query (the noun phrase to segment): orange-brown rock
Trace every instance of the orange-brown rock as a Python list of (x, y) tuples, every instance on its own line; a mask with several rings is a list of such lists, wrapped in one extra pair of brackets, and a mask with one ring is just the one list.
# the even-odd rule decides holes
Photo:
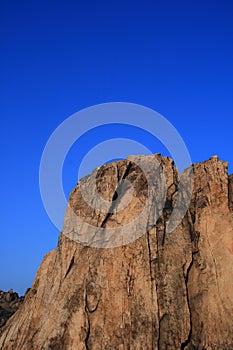
[[(32, 287), (26, 296), (24, 304), (7, 322), (0, 340), (0, 349), (25, 350), (44, 350), (48, 349), (65, 350), (166, 350), (187, 349), (229, 350), (233, 348), (233, 178), (228, 176), (227, 163), (220, 161), (215, 157), (193, 166), (194, 183), (190, 205), (183, 219), (172, 232), (168, 232), (167, 226), (177, 199), (179, 179), (177, 171), (171, 159), (157, 155), (147, 157), (131, 157), (127, 160), (105, 165), (96, 170), (96, 182), (90, 175), (82, 179), (70, 195), (69, 206), (65, 219), (64, 231), (60, 236), (57, 249), (46, 255), (37, 273)], [(115, 247), (108, 247), (108, 240), (104, 243), (102, 248), (98, 248), (101, 237), (93, 235), (89, 238), (86, 226), (76, 226), (71, 211), (85, 222), (103, 229), (103, 234), (109, 228), (119, 230), (120, 240), (117, 235), (112, 237)], [(96, 199), (94, 181), (99, 195), (105, 200), (107, 214), (92, 208)], [(80, 189), (82, 184), (87, 185), (91, 200), (90, 204), (85, 203)], [(160, 163), (156, 171), (158, 178), (148, 164), (153, 157)], [(166, 181), (166, 197), (163, 198), (163, 182), (160, 176), (162, 170)], [(143, 218), (132, 228), (129, 224), (142, 214)], [(71, 239), (73, 233), (75, 240), (80, 236), (86, 245), (78, 243)], [(130, 229), (123, 231), (128, 236), (125, 242), (121, 229), (122, 225)], [(148, 194), (148, 177), (152, 180), (153, 185)], [(147, 179), (139, 165), (143, 163), (147, 173)], [(180, 204), (180, 208), (186, 195), (184, 190)], [(157, 214), (158, 219), (154, 224), (152, 216)], [(122, 210), (115, 209), (123, 203)], [(144, 228), (143, 235), (137, 233)]]

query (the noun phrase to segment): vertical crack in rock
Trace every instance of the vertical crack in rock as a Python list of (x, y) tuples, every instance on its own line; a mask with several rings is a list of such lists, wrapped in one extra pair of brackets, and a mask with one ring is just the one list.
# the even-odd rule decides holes
[(187, 338), (181, 345), (181, 350), (189, 349), (188, 348), (189, 346), (191, 341), (192, 335), (192, 311), (190, 305), (189, 296), (188, 285), (189, 273), (192, 267), (193, 263), (193, 252), (192, 254), (192, 258), (190, 263), (187, 269), (187, 272), (184, 273), (185, 281), (186, 291), (187, 299), (187, 303), (189, 312), (190, 324), (190, 328), (189, 333)]
[(228, 202), (229, 210), (232, 211), (233, 211), (233, 174), (231, 174), (228, 178)]
[(90, 348), (88, 344), (88, 342), (90, 335), (90, 324), (89, 313), (87, 299), (87, 289), (85, 286), (85, 305), (84, 305), (86, 320), (86, 335), (84, 341), (86, 349), (86, 350), (90, 350)]
[[(160, 349), (161, 335), (161, 326), (160, 328), (161, 320), (161, 314), (159, 297), (160, 295), (159, 291), (160, 269), (160, 254), (159, 247), (160, 241), (159, 243), (158, 228), (158, 220), (155, 226), (156, 244), (156, 252), (155, 271), (155, 282), (157, 307), (157, 318), (158, 322), (157, 329), (157, 349)], [(163, 225), (163, 238), (165, 234), (165, 230)]]
[(129, 161), (125, 171), (122, 177), (123, 178), (119, 178), (119, 170), (117, 166), (117, 180), (118, 184), (116, 189), (114, 193), (112, 198), (111, 203), (109, 210), (101, 224), (100, 227), (104, 228), (105, 227), (108, 220), (110, 219), (114, 212), (114, 209), (118, 203), (117, 198), (118, 200), (121, 194), (123, 185), (122, 184), (122, 180), (124, 180), (128, 175), (130, 171), (132, 163)]
[(90, 323), (88, 315), (87, 316), (87, 333), (85, 338), (84, 341), (86, 349), (86, 350), (90, 350), (88, 343), (89, 338), (90, 334)]
[[(146, 233), (147, 240), (148, 252), (149, 270), (150, 275), (151, 291), (150, 290), (151, 296), (152, 305), (153, 307), (154, 295), (153, 284), (154, 278), (153, 276), (154, 274), (152, 270), (152, 259), (150, 243), (150, 234), (148, 230)], [(152, 325), (151, 323), (152, 331), (152, 346), (151, 350), (154, 350), (154, 337), (153, 322), (154, 324), (153, 315), (153, 309), (152, 311)]]
[(67, 277), (72, 268), (74, 264), (74, 255), (71, 260), (68, 268), (64, 277), (64, 279)]
[(187, 299), (187, 303), (189, 314), (189, 318), (190, 326), (189, 333), (187, 339), (183, 342), (181, 344), (181, 350), (189, 349), (192, 337), (192, 327), (193, 329), (192, 320), (192, 312), (190, 304), (189, 295), (188, 284), (189, 278), (189, 274), (192, 267), (193, 266), (194, 256), (198, 251), (198, 243), (199, 235), (194, 233), (193, 220), (192, 213), (191, 215), (191, 210), (190, 208), (187, 212), (187, 220), (189, 227), (189, 232), (191, 244), (192, 244), (191, 259), (188, 266), (183, 266), (183, 270), (185, 282), (186, 293)]

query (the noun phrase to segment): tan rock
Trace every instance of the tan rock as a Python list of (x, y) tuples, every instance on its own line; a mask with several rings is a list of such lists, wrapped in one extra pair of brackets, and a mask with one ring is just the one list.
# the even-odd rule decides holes
[[(184, 187), (180, 201), (177, 195), (179, 179), (172, 160), (166, 157), (155, 155), (148, 157), (131, 157), (127, 160), (105, 165), (95, 171), (96, 179), (91, 176), (85, 177), (71, 193), (64, 225), (64, 231), (60, 236), (57, 249), (46, 255), (38, 271), (31, 290), (27, 293), (24, 304), (9, 320), (0, 339), (0, 349), (29, 350), (55, 349), (84, 350), (141, 350), (211, 349), (216, 350), (233, 349), (233, 269), (233, 250), (232, 177), (228, 177), (227, 164), (213, 157), (208, 161), (193, 166), (194, 178), (194, 185), (190, 207), (182, 221), (171, 233), (166, 229), (177, 201), (179, 212), (188, 194)], [(92, 233), (84, 223), (103, 229)], [(88, 205), (82, 195), (82, 184), (89, 201)], [(188, 172), (183, 177), (183, 184), (188, 183)], [(85, 245), (75, 242), (71, 237), (76, 240), (80, 239)], [(159, 164), (153, 168), (151, 164), (155, 161)], [(95, 248), (102, 243), (106, 248)], [(81, 218), (82, 225), (75, 217)], [(109, 237), (107, 232), (114, 232)], [(166, 185), (165, 198), (164, 193), (165, 181)], [(142, 218), (137, 220), (142, 212)]]

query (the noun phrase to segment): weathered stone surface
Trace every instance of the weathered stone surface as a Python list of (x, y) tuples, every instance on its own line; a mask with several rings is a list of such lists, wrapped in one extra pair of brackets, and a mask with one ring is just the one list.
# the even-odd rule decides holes
[[(71, 193), (68, 206), (86, 222), (102, 228), (116, 228), (131, 222), (142, 212), (148, 197), (147, 216), (134, 229), (136, 240), (125, 245), (107, 249), (85, 246), (75, 242), (62, 233), (60, 236), (57, 249), (46, 255), (38, 271), (31, 290), (27, 293), (24, 304), (9, 320), (0, 339), (0, 349), (40, 350), (44, 349), (95, 350), (147, 350), (205, 349), (212, 350), (233, 349), (233, 242), (232, 177), (228, 177), (227, 164), (213, 157), (208, 161), (193, 165), (194, 185), (190, 207), (181, 223), (170, 234), (166, 229), (177, 199), (178, 175), (171, 159), (157, 155), (147, 157), (131, 157), (127, 160), (105, 165), (96, 171), (96, 182), (98, 191), (101, 197), (108, 201), (106, 205), (111, 213), (107, 214), (95, 210), (83, 200), (80, 190), (82, 181), (88, 184), (90, 194), (94, 193), (94, 183), (90, 177), (84, 178)], [(147, 162), (154, 157), (160, 164), (157, 175), (162, 168), (167, 184), (166, 199), (162, 210), (163, 196), (161, 186), (163, 182), (160, 177), (153, 180), (154, 187), (148, 195), (148, 183), (143, 173), (135, 163)], [(74, 222), (68, 210), (65, 220), (65, 229), (76, 235), (84, 233), (74, 227)], [(133, 191), (126, 185), (116, 188), (120, 179), (128, 180), (132, 185)], [(137, 231), (148, 221), (147, 229), (142, 236), (137, 236)], [(151, 217), (156, 212), (159, 216), (157, 223), (150, 225)], [(120, 211), (113, 210), (123, 203), (128, 204)], [(148, 165), (147, 169), (153, 179), (154, 174)], [(118, 238), (114, 237), (117, 244)]]
[(2, 328), (10, 317), (16, 312), (23, 302), (24, 298), (25, 297), (21, 297), (11, 289), (7, 292), (3, 292), (5, 291), (0, 290), (0, 335), (1, 333)]
[(233, 216), (229, 209), (230, 205), (228, 189), (229, 187), (229, 180), (227, 170), (227, 163), (221, 162), (215, 159), (210, 160), (194, 166), (195, 180), (195, 184), (193, 198), (191, 206), (193, 226), (192, 225), (193, 237), (193, 263), (188, 275), (188, 284), (189, 300), (191, 311), (192, 331), (190, 343), (197, 349), (208, 349), (208, 345), (211, 349), (233, 349), (233, 254)]

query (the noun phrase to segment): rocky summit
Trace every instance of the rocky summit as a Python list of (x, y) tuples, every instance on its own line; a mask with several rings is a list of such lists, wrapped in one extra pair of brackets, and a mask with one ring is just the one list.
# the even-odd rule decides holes
[(215, 156), (204, 162), (193, 165), (180, 176), (171, 158), (156, 155), (150, 156), (135, 156), (100, 167), (80, 181), (70, 195), (63, 231), (60, 236), (57, 248), (46, 255), (37, 273), (32, 287), (25, 296), (25, 301), (4, 326), (0, 341), (0, 349), (25, 350), (157, 350), (174, 350), (178, 349), (195, 350), (233, 350), (233, 176), (228, 176), (227, 162), (221, 161)]

